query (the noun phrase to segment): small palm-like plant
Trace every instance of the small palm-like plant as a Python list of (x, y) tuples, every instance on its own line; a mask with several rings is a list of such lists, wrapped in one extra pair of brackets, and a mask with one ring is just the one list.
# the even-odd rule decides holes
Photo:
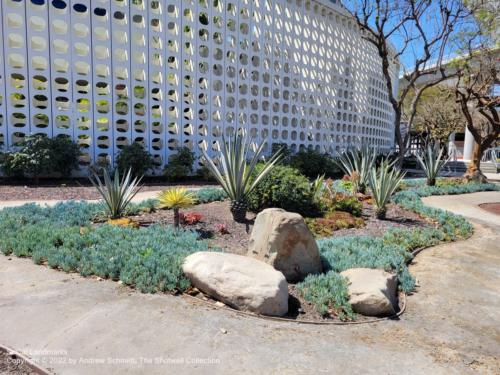
[(120, 179), (118, 168), (115, 172), (113, 180), (108, 172), (105, 168), (103, 171), (103, 180), (95, 173), (89, 177), (90, 180), (101, 196), (104, 202), (109, 218), (114, 220), (123, 217), (125, 211), (132, 200), (142, 187), (139, 185), (143, 177), (132, 179), (131, 169)]
[(173, 209), (174, 215), (174, 227), (178, 229), (180, 222), (180, 217), (179, 210), (193, 206), (196, 202), (196, 197), (194, 193), (190, 192), (183, 188), (171, 188), (173, 189), (164, 190), (158, 194), (159, 208)]
[(441, 170), (447, 161), (443, 159), (444, 148), (441, 148), (438, 153), (438, 150), (430, 144), (429, 144), (425, 150), (422, 155), (417, 155), (417, 159), (420, 165), (424, 171), (426, 175), (427, 181), (427, 186), (435, 186), (438, 175)]
[(393, 163), (386, 160), (381, 163), (378, 169), (373, 167), (370, 174), (370, 186), (372, 193), (374, 204), (376, 208), (376, 217), (380, 219), (384, 219), (386, 215), (387, 210), (386, 206), (392, 196), (403, 179), (406, 174), (399, 169), (395, 168)]
[(347, 175), (349, 176), (353, 184), (353, 188), (355, 192), (359, 192), (364, 194), (369, 183), (370, 175), (371, 170), (375, 164), (377, 155), (377, 150), (365, 143), (358, 147), (352, 148), (347, 150), (340, 155), (335, 162), (340, 169)]
[(247, 160), (251, 145), (247, 137), (238, 134), (234, 136), (232, 140), (226, 141), (223, 137), (223, 146), (220, 159), (220, 165), (216, 166), (215, 162), (209, 156), (204, 149), (203, 154), (206, 161), (206, 165), (231, 200), (230, 208), (234, 220), (241, 223), (245, 220), (247, 208), (247, 197), (270, 171), (283, 156), (283, 149), (281, 149), (270, 158), (265, 164), (261, 171), (255, 175), (255, 171), (257, 164), (261, 157), (266, 143), (265, 141), (258, 147), (250, 161)]

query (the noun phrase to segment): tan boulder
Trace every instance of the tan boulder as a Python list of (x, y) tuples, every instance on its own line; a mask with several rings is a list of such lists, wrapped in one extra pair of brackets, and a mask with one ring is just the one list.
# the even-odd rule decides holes
[(183, 271), (195, 287), (227, 305), (240, 310), (249, 311), (264, 315), (275, 316), (285, 315), (288, 311), (288, 284), (283, 274), (265, 263), (249, 257), (226, 253), (206, 252), (199, 252), (191, 255), (186, 258), (183, 265)]
[(320, 273), (322, 269), (321, 259), (316, 241), (301, 215), (276, 208), (271, 208), (263, 211), (257, 215), (250, 239), (249, 246), (248, 256), (264, 261), (283, 273), (288, 281), (298, 281), (302, 280), (309, 274)]
[(397, 291), (398, 283), (397, 276), (379, 269), (358, 268), (354, 268), (341, 272), (341, 275), (347, 278), (349, 283), (348, 287), (350, 302), (354, 311), (363, 315), (372, 316), (388, 316), (396, 314), (397, 304)]

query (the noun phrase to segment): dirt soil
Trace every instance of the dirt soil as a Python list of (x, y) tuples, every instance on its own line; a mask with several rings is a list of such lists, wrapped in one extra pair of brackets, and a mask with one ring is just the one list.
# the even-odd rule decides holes
[[(200, 238), (208, 239), (210, 247), (220, 248), (228, 252), (243, 255), (247, 252), (249, 239), (256, 214), (248, 212), (246, 223), (238, 223), (234, 222), (229, 210), (229, 201), (196, 205), (180, 212), (184, 214), (195, 213), (202, 215), (202, 220), (196, 225), (183, 225), (184, 228), (196, 231)], [(384, 220), (378, 220), (373, 215), (373, 207), (365, 203), (363, 209), (363, 218), (365, 222), (365, 227), (361, 228), (342, 229), (334, 232), (334, 236), (357, 236), (362, 235), (381, 236), (388, 230), (394, 228), (406, 228), (427, 227), (433, 224), (414, 213), (403, 209), (395, 205), (388, 205), (387, 218)], [(130, 217), (145, 227), (154, 223), (173, 224), (173, 210), (159, 210), (154, 212)], [(215, 229), (217, 224), (224, 224), (227, 229), (228, 234), (222, 234)]]
[[(60, 181), (43, 181), (38, 185), (23, 184), (22, 182), (16, 183), (7, 182), (4, 180), (0, 180), (0, 201), (35, 200), (93, 200), (100, 199), (100, 195), (87, 179), (75, 179), (64, 183)], [(140, 192), (164, 190), (173, 186), (182, 186), (187, 188), (198, 187), (203, 187), (207, 185), (205, 182), (190, 181), (178, 184), (162, 182), (146, 181)]]
[[(197, 205), (189, 209), (181, 210), (181, 214), (185, 214), (194, 213), (202, 215), (202, 219), (198, 224), (192, 225), (182, 225), (184, 229), (193, 230), (199, 234), (200, 239), (208, 239), (210, 247), (223, 249), (223, 250), (241, 255), (246, 254), (248, 242), (253, 225), (255, 214), (251, 213), (247, 213), (247, 221), (244, 223), (235, 223), (229, 209), (229, 201), (223, 201)], [(167, 225), (172, 225), (174, 220), (174, 215), (172, 210), (158, 210), (151, 213), (144, 213), (140, 215), (129, 217), (133, 220), (139, 222), (141, 226), (146, 226), (155, 223), (159, 223)], [(221, 233), (217, 230), (216, 225), (223, 224), (227, 230), (226, 234)]]
[(500, 202), (496, 203), (488, 203), (479, 205), (479, 207), (491, 213), (498, 215), (500, 215)]

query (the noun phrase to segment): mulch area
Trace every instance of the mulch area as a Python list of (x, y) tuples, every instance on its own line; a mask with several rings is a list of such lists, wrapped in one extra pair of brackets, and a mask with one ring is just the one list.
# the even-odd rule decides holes
[(500, 202), (496, 203), (487, 203), (479, 205), (481, 208), (491, 213), (498, 215), (500, 215)]
[(389, 229), (402, 228), (400, 229), (416, 228), (431, 227), (433, 224), (413, 212), (404, 209), (396, 205), (390, 204), (387, 207), (386, 220), (375, 219), (373, 206), (372, 206), (364, 202), (362, 217), (365, 222), (365, 226), (361, 228), (342, 229), (334, 232), (334, 236), (373, 236), (378, 237), (383, 236)]
[[(202, 239), (208, 239), (210, 247), (223, 249), (225, 251), (241, 255), (246, 255), (250, 234), (254, 224), (255, 214), (248, 212), (246, 223), (237, 223), (233, 221), (229, 208), (229, 201), (196, 205), (190, 209), (180, 210), (184, 214), (194, 213), (202, 215), (201, 221), (194, 225), (182, 225), (183, 228), (196, 231)], [(334, 236), (383, 236), (389, 229), (398, 228), (430, 227), (432, 224), (414, 213), (403, 209), (395, 205), (388, 205), (387, 216), (386, 220), (378, 220), (373, 215), (373, 207), (365, 202), (362, 216), (365, 221), (365, 226), (361, 228), (342, 229), (334, 232)], [(173, 210), (158, 210), (150, 213), (143, 213), (137, 216), (129, 217), (143, 226), (159, 223), (167, 225), (173, 225)], [(222, 223), (227, 230), (226, 234), (220, 233), (216, 227)]]
[[(38, 185), (24, 184), (21, 182), (17, 183), (7, 182), (4, 180), (0, 180), (0, 201), (35, 200), (93, 200), (100, 199), (100, 195), (97, 191), (87, 179), (74, 179), (66, 182), (56, 181), (43, 181)], [(174, 186), (181, 186), (189, 188), (194, 187), (202, 187), (207, 186), (207, 182), (189, 181), (182, 183), (153, 182), (146, 181), (140, 192), (165, 190)]]
[[(247, 213), (247, 223), (236, 223), (233, 219), (229, 209), (229, 201), (223, 202), (215, 202), (204, 204), (200, 204), (188, 209), (181, 210), (181, 214), (186, 214), (193, 213), (202, 215), (202, 219), (199, 223), (192, 225), (182, 225), (185, 229), (194, 230), (199, 234), (200, 239), (207, 239), (210, 247), (223, 249), (223, 250), (241, 255), (245, 255), (247, 250), (248, 242), (253, 225), (255, 214)], [(159, 223), (167, 225), (172, 225), (174, 221), (173, 210), (157, 210), (157, 211), (129, 217), (133, 220), (137, 222), (142, 226), (146, 226), (155, 223)], [(220, 233), (216, 226), (223, 224), (227, 230), (227, 234)]]

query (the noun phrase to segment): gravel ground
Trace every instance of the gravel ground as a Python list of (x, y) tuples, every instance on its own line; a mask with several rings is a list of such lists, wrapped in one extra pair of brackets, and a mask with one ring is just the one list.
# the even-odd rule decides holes
[[(89, 180), (71, 180), (66, 184), (55, 181), (46, 181), (37, 186), (33, 185), (15, 184), (10, 183), (0, 180), (0, 201), (35, 200), (93, 200), (101, 198), (97, 191), (88, 181)], [(162, 183), (156, 182), (146, 182), (140, 192), (154, 191), (158, 191), (177, 186), (181, 186), (189, 188), (195, 187), (198, 188), (207, 186), (206, 183), (199, 182), (189, 182), (177, 184)]]

